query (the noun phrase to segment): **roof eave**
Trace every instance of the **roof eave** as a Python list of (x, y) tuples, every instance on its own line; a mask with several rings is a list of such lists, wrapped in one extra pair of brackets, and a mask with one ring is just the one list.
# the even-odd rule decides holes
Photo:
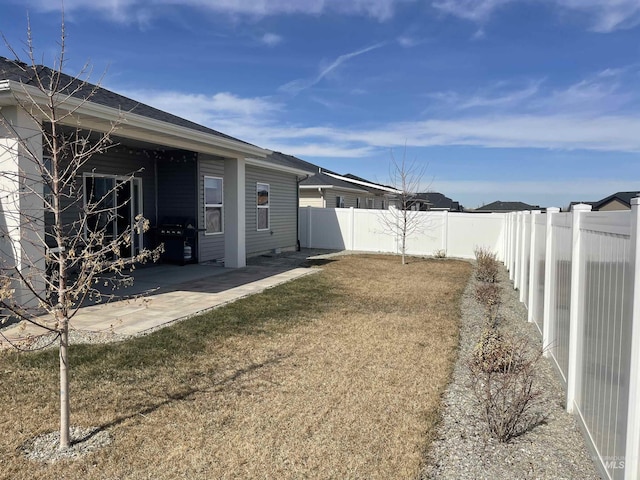
[[(153, 141), (153, 137), (158, 137), (158, 142), (164, 139), (173, 146), (205, 153), (259, 157), (266, 157), (269, 151), (237, 140), (230, 139), (172, 124), (133, 113), (124, 111), (73, 97), (67, 97), (62, 107), (65, 111), (74, 111), (73, 118), (69, 118), (69, 124), (76, 126), (72, 121), (84, 120), (98, 127), (102, 122), (106, 122), (105, 128), (111, 128), (112, 123), (119, 123), (114, 134), (126, 137), (147, 141)], [(35, 87), (10, 80), (1, 80), (0, 85), (0, 93), (11, 93), (9, 101), (0, 102), (0, 106), (14, 104), (18, 101), (34, 101), (44, 103), (48, 97)]]
[[(308, 171), (292, 167), (285, 166), (272, 163), (267, 160), (252, 158), (248, 157), (246, 160), (246, 164), (263, 168), (273, 170), (294, 174), (298, 176), (309, 176), (314, 173)], [(264, 151), (268, 152), (267, 150)]]

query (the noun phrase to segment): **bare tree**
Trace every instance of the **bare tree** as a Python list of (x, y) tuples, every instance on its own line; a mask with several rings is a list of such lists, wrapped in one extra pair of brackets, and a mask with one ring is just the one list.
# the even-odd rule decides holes
[[(60, 404), (60, 449), (70, 446), (69, 401), (69, 323), (85, 301), (104, 301), (106, 293), (101, 293), (106, 277), (116, 287), (126, 268), (140, 262), (157, 259), (160, 249), (148, 250), (134, 244), (135, 237), (148, 228), (148, 221), (139, 214), (126, 228), (121, 220), (126, 209), (132, 212), (130, 199), (118, 194), (129, 187), (135, 173), (113, 180), (110, 184), (79, 180), (92, 157), (104, 153), (114, 145), (112, 137), (120, 122), (113, 122), (101, 131), (89, 131), (78, 126), (80, 112), (94, 97), (101, 87), (88, 81), (90, 71), (87, 64), (77, 76), (65, 75), (65, 28), (63, 15), (59, 50), (52, 68), (41, 66), (36, 60), (30, 25), (24, 50), (28, 60), (25, 64), (6, 41), (7, 46), (16, 59), (12, 64), (14, 70), (22, 73), (24, 79), (13, 92), (15, 110), (0, 109), (0, 159), (15, 164), (0, 171), (0, 194), (7, 211), (0, 213), (0, 227), (3, 238), (0, 269), (0, 307), (11, 316), (41, 327), (52, 334), (59, 345)], [(15, 115), (21, 115), (32, 127), (16, 126)]]
[(403, 151), (402, 158), (398, 160), (392, 151), (389, 172), (390, 186), (396, 190), (394, 206), (390, 205), (389, 210), (384, 212), (380, 218), (385, 232), (399, 238), (402, 261), (402, 265), (406, 264), (406, 251), (407, 239), (420, 231), (423, 227), (419, 213), (416, 208), (416, 194), (420, 189), (426, 167), (418, 164), (415, 160), (408, 162), (406, 158), (406, 147)]

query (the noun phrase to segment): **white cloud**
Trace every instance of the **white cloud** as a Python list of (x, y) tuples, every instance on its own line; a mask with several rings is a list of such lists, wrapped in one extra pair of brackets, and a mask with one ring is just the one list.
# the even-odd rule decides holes
[(431, 3), (435, 8), (445, 13), (461, 18), (475, 22), (482, 23), (486, 22), (495, 10), (500, 7), (516, 0), (438, 0)]
[(607, 33), (620, 29), (631, 28), (640, 24), (640, 2), (636, 0), (436, 0), (431, 3), (435, 8), (447, 14), (481, 24), (485, 24), (499, 8), (512, 3), (525, 3), (547, 5), (554, 7), (564, 12), (584, 14), (589, 18), (591, 29), (598, 32)]
[(283, 37), (279, 35), (272, 33), (266, 33), (261, 37), (261, 42), (268, 46), (272, 47), (282, 43), (283, 39)]
[(267, 118), (282, 107), (268, 98), (243, 98), (227, 92), (222, 92), (211, 95), (196, 94), (171, 91), (139, 90), (132, 90), (120, 89), (119, 92), (141, 102), (196, 122), (216, 128), (212, 123), (222, 119), (226, 121), (230, 119), (261, 118)]
[(281, 86), (280, 90), (294, 95), (317, 84), (325, 77), (338, 68), (339, 66), (355, 57), (379, 48), (387, 44), (386, 42), (382, 42), (357, 51), (341, 55), (329, 65), (321, 70), (319, 74), (313, 78), (307, 79), (297, 79), (289, 82)]
[[(311, 0), (158, 0), (113, 0), (107, 1), (85, 0), (66, 0), (64, 4), (65, 11), (69, 13), (78, 10), (89, 10), (100, 11), (116, 21), (127, 22), (137, 10), (149, 7), (169, 6), (192, 7), (235, 16), (263, 17), (277, 15), (303, 14), (308, 15), (316, 15), (332, 12), (341, 14), (367, 16), (380, 21), (386, 21), (393, 16), (397, 4), (411, 2), (416, 0)], [(60, 3), (48, 0), (26, 0), (26, 4), (43, 11), (55, 11), (60, 9)]]

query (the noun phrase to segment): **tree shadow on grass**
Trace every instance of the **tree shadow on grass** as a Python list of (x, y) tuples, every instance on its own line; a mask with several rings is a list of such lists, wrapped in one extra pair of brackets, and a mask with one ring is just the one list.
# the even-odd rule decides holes
[(219, 381), (213, 382), (211, 386), (207, 388), (186, 388), (176, 392), (168, 392), (165, 396), (166, 398), (136, 411), (123, 415), (117, 417), (111, 421), (100, 425), (88, 434), (80, 438), (74, 440), (73, 444), (86, 442), (99, 433), (120, 425), (129, 420), (139, 416), (145, 416), (153, 413), (164, 407), (186, 400), (198, 394), (205, 393), (218, 393), (223, 391), (234, 383), (247, 375), (267, 367), (277, 365), (285, 359), (290, 357), (292, 354), (280, 354), (261, 362), (253, 363), (237, 370)]

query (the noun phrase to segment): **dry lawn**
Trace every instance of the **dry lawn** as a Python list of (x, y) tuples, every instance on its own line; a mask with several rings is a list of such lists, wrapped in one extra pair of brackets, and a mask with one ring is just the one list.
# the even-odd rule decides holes
[(440, 398), (451, 373), (458, 341), (459, 300), (471, 272), (471, 264), (462, 261), (412, 259), (404, 268), (396, 256), (344, 256), (326, 264), (321, 274), (309, 276), (150, 335), (118, 344), (72, 347), (72, 424), (84, 426), (101, 426), (111, 432), (113, 444), (78, 460), (62, 460), (50, 465), (24, 460), (21, 446), (33, 436), (57, 429), (57, 352), (0, 355), (0, 478), (132, 479), (321, 478), (411, 479), (417, 476), (437, 420)]

